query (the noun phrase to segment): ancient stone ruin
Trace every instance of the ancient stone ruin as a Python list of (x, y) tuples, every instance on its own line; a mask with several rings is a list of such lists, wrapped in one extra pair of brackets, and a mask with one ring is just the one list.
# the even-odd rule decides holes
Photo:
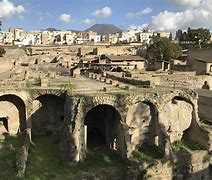
[[(34, 140), (39, 137), (57, 137), (57, 155), (61, 164), (76, 167), (86, 162), (90, 154), (95, 155), (102, 153), (109, 155), (118, 155), (127, 165), (126, 171), (121, 172), (121, 179), (173, 179), (210, 179), (211, 163), (212, 139), (211, 127), (203, 123), (200, 118), (205, 120), (210, 119), (211, 100), (206, 92), (210, 83), (207, 84), (203, 82), (210, 82), (207, 77), (197, 80), (190, 72), (191, 81), (188, 77), (185, 81), (195, 82), (192, 88), (179, 87), (181, 85), (173, 76), (152, 74), (147, 77), (141, 73), (143, 79), (138, 79), (132, 74), (128, 77), (115, 73), (99, 73), (83, 71), (77, 67), (75, 73), (67, 77), (66, 68), (61, 68), (58, 63), (38, 62), (23, 67), (11, 74), (10, 78), (0, 83), (0, 149), (13, 150), (13, 144), (4, 142), (8, 135), (24, 134), (24, 138), (16, 153), (16, 176), (23, 177), (28, 166), (29, 158), (32, 154), (30, 149), (38, 148)], [(146, 150), (153, 153), (150, 160), (143, 154)], [(173, 87), (164, 87), (167, 82), (174, 82)], [(205, 86), (202, 90), (196, 91), (195, 88)], [(105, 175), (97, 175), (100, 180)], [(192, 149), (194, 145), (198, 147)]]

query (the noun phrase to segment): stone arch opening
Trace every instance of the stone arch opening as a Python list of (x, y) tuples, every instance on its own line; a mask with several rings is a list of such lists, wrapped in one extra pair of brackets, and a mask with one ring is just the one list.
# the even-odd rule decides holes
[(16, 133), (24, 131), (27, 127), (26, 118), (26, 107), (24, 102), (21, 98), (16, 95), (11, 94), (8, 94), (0, 96), (0, 118), (2, 119), (2, 123), (5, 124), (7, 131), (8, 132), (11, 134), (16, 134)]
[[(86, 114), (85, 119), (84, 125), (87, 127), (86, 139), (87, 149), (92, 151), (99, 150), (103, 150), (107, 149), (112, 150), (117, 150), (122, 147), (120, 147), (121, 141), (120, 143), (121, 136), (123, 136), (122, 131), (121, 133), (120, 127), (121, 117), (119, 113), (113, 106), (105, 104), (101, 104), (103, 105), (98, 105), (94, 107)], [(122, 142), (124, 138), (122, 137)]]
[(158, 111), (155, 105), (149, 101), (141, 101), (129, 107), (127, 114), (126, 122), (129, 127), (130, 142), (132, 147), (132, 151), (134, 149), (139, 149), (143, 146), (155, 146), (160, 147), (161, 145), (161, 132), (159, 123), (158, 118)]
[(161, 114), (161, 119), (168, 136), (170, 137), (170, 142), (172, 143), (178, 141), (184, 140), (186, 132), (190, 130), (191, 125), (193, 121), (197, 121), (196, 120), (194, 105), (189, 100), (183, 97), (179, 96), (174, 96), (171, 101), (166, 104), (162, 113)]
[(31, 115), (32, 133), (33, 136), (42, 136), (57, 135), (63, 123), (64, 117), (64, 110), (65, 98), (58, 96), (50, 94), (46, 94), (40, 96), (36, 98), (33, 104), (33, 108), (35, 112)]

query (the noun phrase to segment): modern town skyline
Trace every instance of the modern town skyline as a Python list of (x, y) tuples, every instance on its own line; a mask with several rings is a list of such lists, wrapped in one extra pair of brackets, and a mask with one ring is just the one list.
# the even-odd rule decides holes
[(39, 0), (32, 1), (20, 0), (0, 0), (0, 18), (3, 22), (2, 30), (6, 31), (10, 26), (21, 27), (28, 31), (51, 27), (64, 30), (68, 29), (83, 30), (91, 26), (96, 23), (103, 23), (114, 24), (125, 30), (130, 28), (143, 27), (147, 26), (154, 29), (164, 31), (173, 31), (180, 28), (185, 30), (188, 26), (195, 27), (204, 27), (212, 29), (212, 24), (210, 20), (212, 17), (212, 2), (209, 0), (162, 0), (158, 1), (152, 0), (143, 0), (142, 2), (139, 0), (127, 0), (123, 1), (119, 0), (83, 0), (79, 1), (75, 0), (69, 0), (53, 1), (47, 0), (43, 1)]

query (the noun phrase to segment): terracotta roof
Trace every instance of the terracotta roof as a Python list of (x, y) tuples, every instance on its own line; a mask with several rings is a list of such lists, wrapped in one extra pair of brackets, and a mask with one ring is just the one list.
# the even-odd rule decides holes
[(122, 60), (127, 61), (145, 61), (146, 59), (140, 56), (128, 55), (105, 55), (112, 61), (124, 61)]

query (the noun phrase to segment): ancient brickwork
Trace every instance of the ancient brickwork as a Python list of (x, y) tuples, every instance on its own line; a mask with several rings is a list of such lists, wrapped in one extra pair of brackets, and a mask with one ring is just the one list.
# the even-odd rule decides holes
[[(186, 137), (191, 140), (197, 141), (204, 149), (208, 149), (207, 135), (200, 127), (197, 112), (197, 95), (191, 91), (174, 91), (170, 93), (147, 93), (128, 95), (120, 95), (88, 96), (75, 97), (67, 96), (66, 113), (66, 122), (69, 126), (69, 128), (65, 127), (69, 132), (69, 136), (73, 138), (74, 142), (75, 149), (75, 153), (71, 153), (76, 155), (75, 160), (78, 161), (83, 161), (85, 150), (86, 147), (85, 142), (84, 125), (85, 117), (89, 110), (98, 105), (104, 104), (113, 106), (119, 113), (121, 117), (120, 130), (118, 143), (118, 152), (124, 157), (130, 157), (133, 150), (137, 147), (144, 137), (142, 132), (139, 136), (138, 129), (142, 130), (142, 122), (139, 122), (143, 116), (129, 120), (127, 116), (128, 110), (136, 104), (142, 102), (150, 102), (155, 108), (156, 112), (155, 117), (150, 117), (149, 113), (147, 118), (153, 118), (153, 121), (157, 119), (160, 132), (156, 132), (154, 141), (158, 145), (166, 152), (170, 151), (164, 148), (171, 148), (166, 145), (166, 140), (170, 143), (181, 140), (185, 130), (187, 130)], [(148, 134), (149, 129), (154, 125), (150, 124), (148, 125), (144, 125)], [(167, 106), (171, 106), (169, 110)], [(170, 109), (170, 115), (168, 113)], [(188, 113), (188, 116), (184, 115)], [(153, 136), (149, 135), (153, 138)]]

